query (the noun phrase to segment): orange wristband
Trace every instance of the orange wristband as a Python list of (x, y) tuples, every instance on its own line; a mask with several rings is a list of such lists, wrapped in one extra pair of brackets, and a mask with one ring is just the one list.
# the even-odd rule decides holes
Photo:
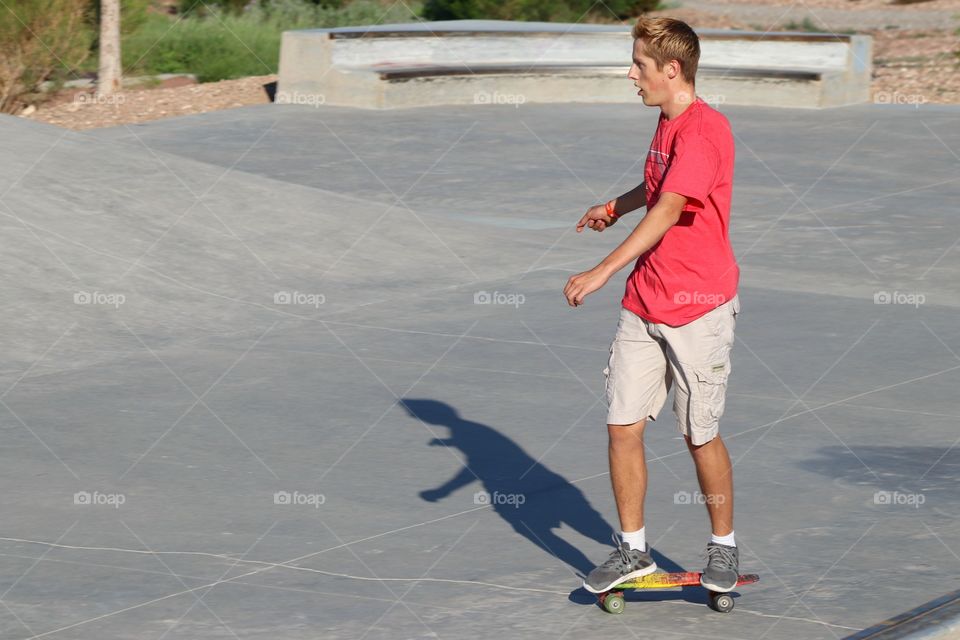
[(614, 212), (614, 201), (610, 200), (605, 205), (605, 211), (608, 216), (612, 218), (613, 221), (617, 220), (620, 216)]

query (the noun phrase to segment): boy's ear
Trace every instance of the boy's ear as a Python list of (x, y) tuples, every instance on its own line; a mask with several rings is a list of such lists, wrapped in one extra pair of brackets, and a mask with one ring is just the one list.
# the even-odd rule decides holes
[(680, 74), (680, 63), (675, 60), (670, 60), (667, 64), (667, 73), (669, 78), (672, 79), (676, 77)]

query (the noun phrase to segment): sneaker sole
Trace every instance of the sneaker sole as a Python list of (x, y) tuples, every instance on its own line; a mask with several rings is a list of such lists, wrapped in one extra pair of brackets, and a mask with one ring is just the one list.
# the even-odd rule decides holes
[(736, 583), (729, 587), (724, 587), (705, 581), (701, 576), (701, 586), (711, 591), (721, 593), (727, 593), (733, 591), (736, 587)]
[(605, 588), (597, 589), (593, 588), (584, 581), (582, 586), (586, 590), (592, 593), (597, 594), (603, 593), (612, 589), (617, 585), (651, 574), (657, 570), (657, 566), (655, 562), (648, 567), (629, 573), (606, 586)]

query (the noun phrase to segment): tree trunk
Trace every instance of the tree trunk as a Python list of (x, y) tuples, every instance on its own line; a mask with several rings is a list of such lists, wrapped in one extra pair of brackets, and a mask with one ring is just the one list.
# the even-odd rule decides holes
[(100, 32), (99, 45), (99, 65), (97, 90), (99, 94), (109, 95), (120, 89), (122, 76), (120, 46), (120, 0), (101, 0)]

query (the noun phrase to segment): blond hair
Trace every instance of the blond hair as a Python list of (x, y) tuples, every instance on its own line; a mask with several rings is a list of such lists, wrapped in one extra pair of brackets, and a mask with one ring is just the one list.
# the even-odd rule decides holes
[(694, 85), (700, 54), (699, 38), (691, 27), (684, 22), (676, 19), (664, 17), (647, 18), (640, 17), (632, 30), (632, 38), (644, 40), (644, 53), (656, 62), (658, 70), (662, 70), (664, 64), (672, 60), (677, 60), (680, 64), (682, 78)]

